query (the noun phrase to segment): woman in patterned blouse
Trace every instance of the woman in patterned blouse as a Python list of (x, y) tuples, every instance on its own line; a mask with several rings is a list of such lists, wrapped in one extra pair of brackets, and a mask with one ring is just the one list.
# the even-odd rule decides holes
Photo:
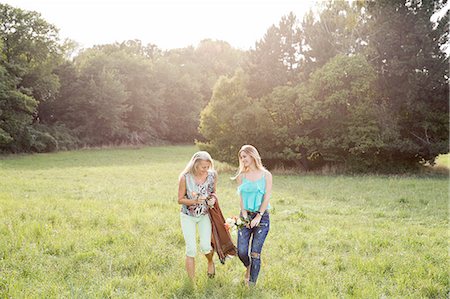
[(193, 155), (186, 167), (181, 173), (179, 177), (178, 199), (178, 203), (182, 205), (180, 216), (182, 230), (186, 245), (186, 268), (189, 278), (194, 279), (195, 275), (196, 235), (196, 227), (198, 227), (200, 239), (200, 248), (202, 252), (206, 257), (208, 261), (208, 268), (207, 273), (210, 278), (214, 277), (215, 271), (215, 266), (213, 260), (213, 251), (211, 245), (211, 222), (208, 213), (208, 207), (214, 204), (215, 198), (210, 196), (216, 192), (217, 178), (217, 174), (214, 168), (213, 161), (209, 153), (205, 151), (199, 151)]

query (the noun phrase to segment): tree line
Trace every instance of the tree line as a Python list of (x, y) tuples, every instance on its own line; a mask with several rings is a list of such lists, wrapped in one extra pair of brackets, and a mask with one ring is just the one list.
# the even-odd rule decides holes
[(355, 169), (409, 167), (426, 162), (433, 163), (437, 155), (448, 152), (448, 58), (445, 52), (448, 41), (448, 12), (438, 19), (431, 18), (445, 6), (445, 1), (419, 1), (381, 0), (361, 2), (330, 1), (299, 19), (292, 13), (281, 18), (279, 24), (271, 26), (250, 51), (236, 50), (225, 41), (205, 40), (195, 46), (163, 51), (153, 44), (143, 45), (138, 39), (84, 49), (73, 57), (74, 42), (60, 40), (57, 29), (38, 14), (0, 3), (0, 151), (4, 153), (43, 152), (90, 146), (119, 144), (196, 143), (220, 160), (235, 163), (237, 149), (248, 142), (259, 148), (269, 166), (280, 164), (310, 169), (326, 164), (339, 164)]

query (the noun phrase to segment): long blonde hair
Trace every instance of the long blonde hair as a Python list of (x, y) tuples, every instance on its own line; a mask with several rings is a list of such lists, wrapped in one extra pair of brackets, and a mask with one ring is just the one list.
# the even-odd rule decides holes
[(255, 147), (251, 145), (243, 145), (239, 151), (238, 154), (239, 163), (239, 167), (236, 176), (231, 179), (236, 179), (241, 173), (245, 172), (249, 171), (248, 170), (244, 165), (239, 155), (243, 152), (250, 156), (254, 159), (255, 163), (257, 169), (265, 171), (267, 169), (263, 166), (262, 162), (261, 157), (259, 153)]
[(208, 152), (204, 151), (198, 151), (193, 155), (191, 159), (186, 166), (184, 170), (180, 173), (180, 178), (187, 173), (190, 173), (194, 175), (196, 174), (196, 170), (200, 161), (209, 161), (211, 165), (209, 169), (213, 171), (214, 171), (214, 165), (213, 160)]

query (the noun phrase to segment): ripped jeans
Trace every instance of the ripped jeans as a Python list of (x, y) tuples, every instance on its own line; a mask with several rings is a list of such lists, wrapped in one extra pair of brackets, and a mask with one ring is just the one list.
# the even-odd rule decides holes
[[(266, 211), (263, 216), (258, 227), (250, 228), (245, 227), (241, 228), (238, 232), (237, 249), (238, 247), (238, 256), (246, 268), (251, 264), (250, 273), (250, 283), (255, 284), (259, 275), (261, 262), (260, 257), (263, 245), (270, 228), (270, 219), (268, 211)], [(248, 212), (249, 218), (252, 219), (258, 214), (256, 213)], [(249, 248), (250, 238), (251, 240), (251, 246), (250, 257), (249, 254)]]

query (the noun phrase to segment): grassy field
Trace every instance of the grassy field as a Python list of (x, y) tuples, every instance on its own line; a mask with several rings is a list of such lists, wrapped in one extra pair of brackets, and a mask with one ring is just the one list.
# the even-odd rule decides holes
[(450, 162), (449, 158), (450, 154), (445, 154), (447, 155), (440, 155), (436, 160), (436, 165), (438, 166), (450, 168)]
[[(275, 175), (272, 201), (271, 230), (262, 253), (262, 268), (258, 285), (251, 291), (242, 286), (244, 268), (237, 257), (222, 265), (216, 260), (216, 279), (206, 279), (206, 259), (197, 255), (197, 278), (194, 286), (187, 282), (184, 267), (184, 242), (179, 223), (179, 206), (176, 202), (178, 173), (182, 170), (196, 148), (191, 146), (175, 146), (136, 149), (106, 149), (4, 157), (0, 161), (0, 298), (100, 298), (240, 298), (244, 297), (267, 298), (445, 298), (449, 295), (448, 216), (448, 178), (440, 176), (427, 177)], [(238, 214), (238, 205), (235, 182), (230, 181), (231, 174), (220, 170), (230, 168), (220, 164), (218, 191), (225, 217)]]

